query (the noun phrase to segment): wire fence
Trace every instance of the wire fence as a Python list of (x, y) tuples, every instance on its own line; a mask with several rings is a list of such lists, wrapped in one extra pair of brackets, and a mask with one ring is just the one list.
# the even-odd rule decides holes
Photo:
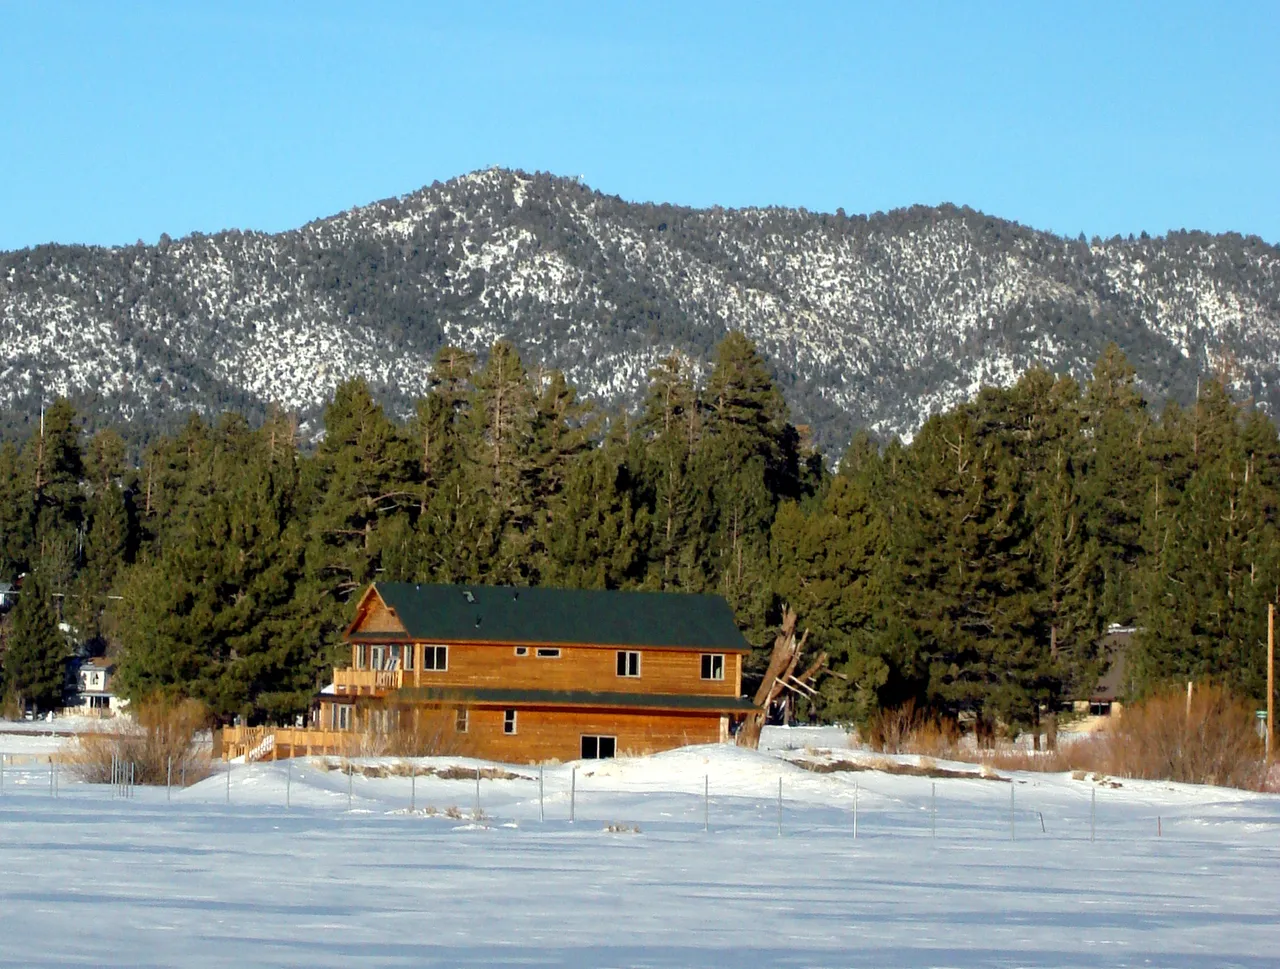
[(101, 799), (171, 804), (175, 809), (218, 806), (294, 811), (434, 817), (483, 826), (506, 824), (601, 825), (621, 831), (653, 830), (701, 831), (708, 835), (751, 831), (754, 837), (837, 834), (850, 840), (905, 837), (944, 840), (1032, 841), (1048, 839), (1093, 842), (1124, 838), (1203, 840), (1211, 830), (1215, 841), (1231, 840), (1232, 828), (1280, 827), (1280, 809), (1229, 819), (1196, 812), (1192, 805), (1152, 805), (1120, 796), (1109, 785), (1086, 781), (1078, 788), (1057, 784), (1046, 790), (1030, 781), (1004, 778), (951, 782), (914, 778), (889, 785), (856, 775), (833, 779), (828, 774), (820, 792), (811, 777), (792, 771), (745, 783), (740, 776), (718, 778), (714, 772), (682, 777), (679, 785), (625, 783), (592, 767), (511, 768), (372, 763), (349, 759), (335, 764), (323, 758), (247, 764), (216, 762), (212, 774), (188, 785), (183, 771), (170, 764), (164, 785), (144, 788), (136, 783), (137, 765), (119, 759), (111, 765), (109, 784), (84, 782), (55, 757), (0, 755), (0, 798)]

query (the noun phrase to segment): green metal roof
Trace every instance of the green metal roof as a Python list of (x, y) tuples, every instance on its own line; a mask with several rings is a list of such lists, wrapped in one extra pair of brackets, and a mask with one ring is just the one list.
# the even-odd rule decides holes
[(737, 627), (729, 605), (721, 596), (672, 593), (564, 589), (539, 587), (468, 586), (397, 583), (375, 583), (375, 591), (396, 614), (412, 640), (447, 643), (486, 642), (533, 644), (685, 648), (693, 650), (748, 651), (749, 647)]
[(750, 712), (757, 709), (749, 698), (722, 696), (662, 694), (637, 694), (606, 692), (476, 688), (458, 687), (417, 687), (398, 690), (393, 695), (394, 699), (409, 703), (462, 702), (484, 705), (517, 706), (636, 708), (655, 710), (722, 712)]

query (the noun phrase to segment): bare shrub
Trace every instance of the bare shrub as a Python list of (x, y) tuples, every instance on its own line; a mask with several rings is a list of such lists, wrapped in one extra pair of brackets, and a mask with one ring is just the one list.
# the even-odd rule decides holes
[(1229, 786), (1257, 790), (1265, 785), (1264, 747), (1256, 733), (1253, 706), (1216, 685), (1206, 684), (1194, 689), (1189, 706), (1185, 692), (1176, 688), (1161, 691), (1128, 708), (1103, 732), (1109, 753), (1108, 764), (1098, 766), (1120, 776)]
[(876, 751), (895, 754), (912, 753), (935, 757), (949, 757), (958, 744), (960, 733), (955, 721), (934, 716), (917, 709), (913, 699), (899, 707), (880, 711), (873, 717), (868, 730), (869, 746)]
[(429, 708), (406, 706), (391, 709), (397, 715), (387, 718), (393, 725), (386, 729), (379, 728), (383, 718), (370, 717), (366, 722), (365, 729), (344, 734), (341, 753), (347, 757), (412, 757), (466, 755), (468, 748), (468, 735), (456, 730), (456, 710), (448, 707)]
[(174, 783), (184, 779), (188, 785), (208, 776), (212, 771), (209, 749), (197, 742), (196, 735), (209, 725), (208, 710), (195, 700), (156, 699), (136, 705), (136, 720), (120, 719), (113, 732), (97, 732), (78, 735), (66, 758), (73, 772), (84, 781), (95, 783), (111, 783), (113, 763), (132, 764), (132, 779), (136, 784), (163, 785), (169, 781), (171, 768)]

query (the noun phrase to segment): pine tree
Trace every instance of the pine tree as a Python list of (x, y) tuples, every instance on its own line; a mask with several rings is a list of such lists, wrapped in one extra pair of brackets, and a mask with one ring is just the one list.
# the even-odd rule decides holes
[(3, 663), (4, 675), (4, 694), (20, 709), (33, 708), (38, 714), (61, 707), (66, 675), (66, 663), (70, 653), (66, 639), (58, 628), (56, 615), (45, 584), (37, 574), (27, 576), (13, 612)]
[(868, 470), (865, 464), (855, 467), (845, 463), (819, 504), (806, 513), (796, 502), (783, 503), (772, 525), (771, 552), (773, 591), (780, 603), (796, 610), (803, 627), (809, 630), (811, 648), (828, 653), (830, 668), (841, 675), (822, 680), (819, 712), (829, 718), (864, 722), (882, 703), (881, 691), (888, 683), (892, 668), (881, 652), (880, 622), (883, 609), (883, 560), (887, 550), (887, 525), (861, 478)]

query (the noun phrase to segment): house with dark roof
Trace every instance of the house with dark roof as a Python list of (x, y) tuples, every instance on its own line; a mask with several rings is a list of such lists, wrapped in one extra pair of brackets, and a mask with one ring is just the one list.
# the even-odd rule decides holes
[(314, 727), (326, 732), (388, 732), (418, 729), (425, 720), (450, 734), (450, 750), (507, 762), (602, 758), (726, 740), (753, 706), (742, 694), (742, 663), (749, 649), (725, 600), (717, 595), (392, 583), (375, 583), (360, 597), (347, 633), (351, 665), (334, 670), (334, 683), (317, 698)]

